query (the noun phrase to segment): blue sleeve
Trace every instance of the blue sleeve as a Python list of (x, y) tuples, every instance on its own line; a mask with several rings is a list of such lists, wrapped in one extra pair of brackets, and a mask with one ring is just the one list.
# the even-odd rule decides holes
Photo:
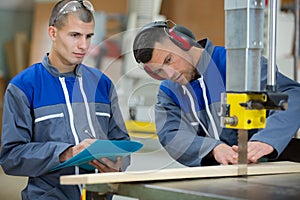
[(71, 145), (66, 143), (52, 142), (40, 143), (31, 141), (32, 135), (32, 127), (33, 125), (32, 114), (27, 97), (22, 91), (13, 84), (9, 84), (5, 95), (4, 102), (2, 130), (2, 148), (0, 156), (0, 164), (5, 172), (10, 175), (14, 175), (36, 177), (49, 172), (50, 169), (59, 163), (59, 155)]
[(155, 107), (155, 111), (156, 127), (160, 142), (171, 156), (171, 157), (179, 162), (184, 165), (192, 167), (201, 165), (202, 159), (206, 156), (212, 151), (214, 147), (222, 142), (212, 138), (201, 136), (197, 134), (197, 128), (191, 125), (189, 121), (185, 115), (176, 104), (164, 91), (160, 89), (158, 96), (158, 102)]

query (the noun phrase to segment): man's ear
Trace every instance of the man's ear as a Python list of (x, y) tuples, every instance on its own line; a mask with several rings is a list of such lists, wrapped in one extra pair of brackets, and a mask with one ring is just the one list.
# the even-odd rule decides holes
[(48, 29), (48, 34), (51, 40), (54, 41), (56, 37), (56, 34), (57, 28), (53, 26), (49, 26)]

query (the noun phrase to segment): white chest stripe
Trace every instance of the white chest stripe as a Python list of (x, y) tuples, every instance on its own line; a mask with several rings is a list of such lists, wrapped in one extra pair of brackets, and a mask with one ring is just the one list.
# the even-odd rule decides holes
[(199, 125), (199, 122), (191, 122), (191, 124), (190, 122), (191, 126), (195, 126)]
[(96, 115), (99, 116), (103, 116), (110, 117), (111, 115), (109, 113), (97, 112), (96, 111)]
[(53, 114), (37, 118), (36, 118), (34, 122), (36, 123), (46, 120), (56, 118), (64, 117), (64, 114), (63, 113), (59, 113), (57, 114)]

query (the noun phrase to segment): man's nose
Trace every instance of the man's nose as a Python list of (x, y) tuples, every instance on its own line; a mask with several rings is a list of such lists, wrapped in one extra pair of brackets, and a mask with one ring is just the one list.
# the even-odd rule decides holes
[(85, 37), (81, 37), (79, 40), (78, 47), (81, 49), (87, 49), (89, 45), (89, 40)]
[(166, 79), (173, 80), (176, 76), (177, 73), (179, 73), (170, 66), (166, 66), (164, 72), (166, 76)]

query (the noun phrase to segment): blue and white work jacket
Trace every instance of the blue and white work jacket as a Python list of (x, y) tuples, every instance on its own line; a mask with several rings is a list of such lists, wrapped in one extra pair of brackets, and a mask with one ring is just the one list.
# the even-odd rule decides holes
[[(85, 139), (93, 136), (99, 139), (130, 140), (119, 108), (117, 95), (113, 84), (109, 78), (97, 69), (80, 64), (76, 68), (74, 72), (65, 74), (60, 74), (55, 67), (50, 66), (47, 54), (41, 63), (35, 64), (26, 69), (11, 80), (7, 88), (5, 95), (3, 115), (2, 140), (2, 149), (0, 157), (0, 163), (4, 171), (10, 175), (25, 176), (29, 177), (27, 186), (22, 193), (22, 199), (79, 199), (81, 190), (78, 186), (64, 185), (60, 185), (59, 176), (78, 173), (91, 173), (77, 167), (69, 167), (50, 173), (50, 169), (59, 164), (59, 155), (70, 147), (76, 145)], [(129, 157), (128, 160), (124, 160), (125, 165), (129, 165)]]
[[(198, 65), (197, 69), (201, 77), (196, 80), (191, 81), (188, 85), (180, 85), (169, 80), (165, 80), (161, 83), (158, 94), (158, 101), (155, 107), (156, 129), (161, 143), (172, 157), (179, 162), (187, 166), (198, 166), (203, 164), (202, 161), (218, 144), (225, 143), (231, 146), (237, 144), (237, 130), (224, 128), (221, 127), (219, 114), (220, 110), (221, 93), (226, 91), (226, 49), (223, 47), (215, 46), (207, 39), (198, 42), (205, 48)], [(249, 139), (252, 141), (260, 141), (271, 145), (275, 150), (275, 158), (280, 155), (300, 127), (300, 84), (286, 77), (276, 70), (276, 84), (280, 92), (285, 92), (289, 95), (288, 104), (288, 109), (284, 111), (271, 111), (267, 112), (266, 128), (259, 130), (253, 130), (249, 131)], [(261, 57), (261, 89), (263, 90), (267, 82), (267, 59)]]

